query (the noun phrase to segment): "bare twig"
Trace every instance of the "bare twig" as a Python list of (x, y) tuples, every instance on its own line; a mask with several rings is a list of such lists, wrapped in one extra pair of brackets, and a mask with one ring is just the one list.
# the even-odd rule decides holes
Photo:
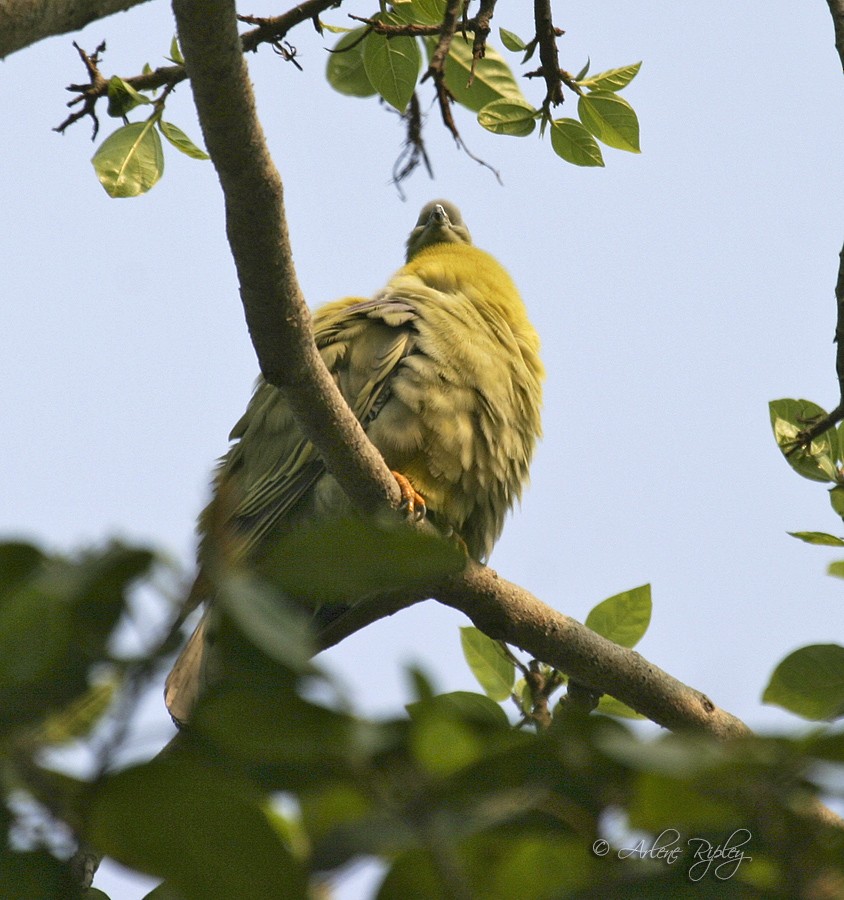
[(402, 150), (393, 167), (393, 181), (402, 199), (406, 199), (401, 185), (416, 169), (420, 164), (424, 164), (429, 177), (433, 178), (433, 171), (423, 139), (423, 117), (418, 96), (415, 91), (402, 118), (406, 124), (406, 135)]
[(542, 106), (546, 115), (550, 114), (550, 107), (558, 105), (564, 101), (562, 87), (563, 81), (561, 76), (556, 39), (564, 33), (553, 24), (550, 0), (534, 0), (534, 15), (536, 31), (536, 38), (538, 42), (541, 66), (538, 72), (545, 79), (546, 85), (546, 96)]
[(443, 21), (439, 30), (439, 38), (436, 49), (432, 55), (428, 69), (421, 80), (423, 81), (430, 77), (438, 83), (444, 80), (444, 64), (449, 52), (456, 28), (458, 19), (464, 7), (463, 0), (448, 0)]
[(473, 67), (475, 61), (484, 58), (487, 38), (490, 32), (490, 23), (494, 13), (496, 0), (480, 0), (480, 5), (475, 20), (475, 32), (473, 44)]
[(107, 92), (108, 83), (99, 70), (100, 55), (107, 49), (104, 41), (99, 44), (94, 53), (90, 55), (85, 51), (74, 41), (73, 44), (83, 62), (89, 77), (89, 85), (71, 85), (66, 89), (79, 95), (68, 103), (68, 107), (82, 103), (82, 108), (69, 116), (65, 121), (53, 130), (63, 133), (67, 127), (86, 116), (90, 116), (93, 122), (92, 133), (92, 141), (96, 136), (99, 129), (99, 122), (95, 110), (97, 100)]
[[(239, 17), (245, 21), (260, 22), (258, 27), (242, 35), (240, 39), (243, 52), (256, 51), (261, 44), (268, 43), (273, 47), (274, 51), (301, 70), (301, 65), (296, 61), (296, 49), (283, 40), (293, 27), (312, 19), (318, 26), (318, 15), (325, 10), (339, 5), (340, 0), (307, 0), (282, 15), (264, 19), (252, 17)], [(87, 85), (69, 85), (67, 90), (80, 94), (66, 105), (71, 106), (84, 102), (83, 109), (71, 115), (53, 130), (63, 132), (82, 117), (90, 115), (95, 122), (94, 137), (98, 129), (98, 122), (94, 110), (97, 100), (107, 95), (109, 82), (98, 73), (99, 79)], [(125, 82), (138, 91), (148, 91), (163, 87), (171, 89), (187, 78), (184, 65), (173, 65), (158, 68), (152, 72), (124, 78)], [(84, 51), (77, 47), (85, 62)]]

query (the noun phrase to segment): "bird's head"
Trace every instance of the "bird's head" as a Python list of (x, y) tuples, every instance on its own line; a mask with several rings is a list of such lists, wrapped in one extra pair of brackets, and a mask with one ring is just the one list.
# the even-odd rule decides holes
[(410, 233), (407, 243), (407, 258), (408, 263), (422, 249), (438, 243), (472, 243), (471, 236), (463, 220), (459, 209), (447, 200), (434, 200), (425, 205), (421, 211), (415, 227)]

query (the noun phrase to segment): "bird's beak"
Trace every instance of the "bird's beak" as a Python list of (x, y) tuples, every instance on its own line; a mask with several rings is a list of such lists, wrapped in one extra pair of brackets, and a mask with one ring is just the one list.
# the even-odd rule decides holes
[(445, 210), (442, 205), (437, 204), (432, 211), (429, 219), (429, 223), (439, 225), (450, 224), (449, 218)]

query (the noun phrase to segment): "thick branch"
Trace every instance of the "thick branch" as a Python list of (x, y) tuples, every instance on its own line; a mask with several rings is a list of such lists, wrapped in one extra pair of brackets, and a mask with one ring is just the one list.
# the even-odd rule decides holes
[(575, 620), (553, 609), (522, 588), (502, 578), (492, 569), (470, 561), (463, 573), (442, 583), (383, 597), (357, 605), (322, 630), (318, 645), (324, 650), (377, 620), (430, 597), (465, 613), (477, 627), (490, 636), (517, 647), (568, 675), (579, 684), (598, 694), (609, 693), (665, 728), (705, 731), (722, 740), (750, 735), (750, 729), (737, 718), (715, 706), (704, 694), (687, 686), (634, 652), (605, 639)]
[(4, 0), (0, 5), (0, 59), (47, 37), (80, 30), (89, 23), (140, 4), (145, 0), (60, 0)]
[(610, 694), (666, 728), (702, 730), (723, 739), (750, 735), (750, 729), (737, 718), (718, 708), (705, 695), (687, 686), (634, 652), (605, 639), (583, 625), (551, 608), (522, 588), (503, 579), (490, 568), (471, 562), (463, 574), (451, 579), (439, 588), (436, 594), (438, 600), (463, 612), (486, 634), (523, 649), (534, 657), (561, 670), (583, 685), (597, 692)]
[(295, 274), (283, 202), (282, 182), (268, 151), (257, 113), (237, 27), (235, 6), (233, 0), (174, 0), (173, 5), (182, 49), (206, 146), (218, 173), (225, 200), (227, 234), (235, 263), (248, 327), (264, 378), (284, 391), (304, 431), (355, 505), (363, 511), (372, 511), (388, 502), (396, 508), (401, 500), (394, 479), (344, 401), (320, 357), (312, 337), (311, 320)]

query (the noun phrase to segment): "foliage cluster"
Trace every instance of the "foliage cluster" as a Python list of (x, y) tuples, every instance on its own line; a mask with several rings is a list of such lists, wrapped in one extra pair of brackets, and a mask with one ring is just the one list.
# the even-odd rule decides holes
[[(420, 670), (407, 672), (412, 697), (405, 714), (383, 721), (356, 716), (341, 687), (310, 658), (306, 621), (286, 599), (286, 585), (252, 572), (230, 570), (222, 559), (215, 578), (229, 616), (222, 634), (235, 661), (225, 681), (202, 698), (194, 719), (162, 755), (142, 763), (120, 764), (131, 700), (175, 647), (177, 629), (132, 658), (117, 654), (114, 634), (130, 613), (132, 592), (152, 585), (156, 559), (148, 550), (114, 545), (70, 559), (51, 556), (20, 542), (0, 547), (0, 692), (4, 845), (0, 854), (0, 878), (6, 898), (105, 898), (101, 890), (80, 891), (70, 855), (76, 837), (134, 869), (165, 879), (149, 900), (210, 900), (234, 897), (313, 897), (356, 860), (375, 858), (384, 866), (378, 898), (540, 898), (610, 896), (795, 896), (844, 886), (844, 833), (819, 823), (812, 804), (844, 762), (844, 735), (815, 731), (802, 737), (754, 738), (722, 745), (702, 735), (645, 736), (620, 720), (572, 702), (572, 693), (549, 703), (566, 676), (535, 663), (526, 665), (509, 649), (472, 628), (462, 630), (463, 653), (484, 691), (441, 694)], [(645, 633), (652, 608), (646, 586), (609, 598), (591, 611), (589, 625), (629, 647)], [(433, 568), (451, 568), (451, 555), (404, 533), (391, 536), (399, 574), (405, 580), (418, 577), (420, 556)], [(54, 748), (70, 743), (87, 750), (96, 763), (87, 777), (68, 774)], [(291, 551), (325, 573), (324, 534), (315, 530), (310, 550), (298, 535)], [(347, 525), (342, 541), (353, 558), (373, 545), (370, 526)], [(362, 564), (356, 577), (373, 578)]]

